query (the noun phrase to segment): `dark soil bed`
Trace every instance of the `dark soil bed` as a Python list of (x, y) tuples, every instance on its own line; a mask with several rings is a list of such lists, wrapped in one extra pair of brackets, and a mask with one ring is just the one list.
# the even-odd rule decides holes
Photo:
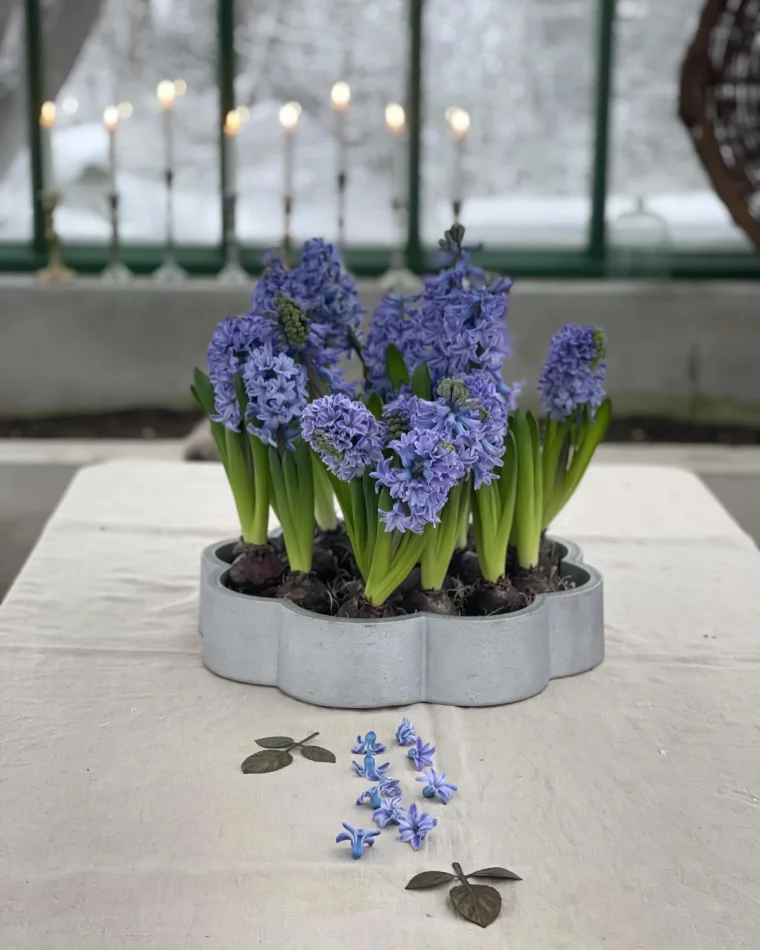
[(272, 538), (268, 545), (249, 545), (239, 542), (230, 554), (230, 568), (223, 581), (229, 588), (243, 594), (280, 599), (287, 598), (302, 608), (319, 614), (361, 619), (396, 617), (419, 612), (426, 612), (449, 616), (486, 616), (514, 612), (528, 606), (538, 593), (552, 593), (573, 585), (561, 572), (561, 549), (546, 538), (542, 543), (539, 567), (526, 572), (516, 565), (513, 552), (509, 551), (504, 577), (496, 583), (486, 582), (481, 575), (475, 551), (471, 546), (455, 555), (441, 590), (424, 590), (421, 586), (419, 568), (415, 569), (382, 606), (376, 608), (363, 597), (363, 586), (344, 532), (340, 529), (328, 533), (318, 533), (315, 539), (313, 569), (309, 574), (291, 572), (279, 537)]

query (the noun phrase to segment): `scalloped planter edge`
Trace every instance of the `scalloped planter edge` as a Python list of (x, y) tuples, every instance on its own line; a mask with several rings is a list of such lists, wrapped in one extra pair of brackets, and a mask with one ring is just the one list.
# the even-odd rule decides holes
[(230, 564), (218, 555), (235, 540), (213, 543), (202, 552), (199, 621), (204, 666), (222, 677), (250, 684), (274, 686), (294, 698), (317, 705), (350, 708), (367, 708), (429, 702), (469, 707), (506, 704), (528, 698), (544, 690), (551, 679), (586, 672), (602, 662), (604, 653), (603, 584), (601, 573), (583, 562), (581, 549), (572, 542), (554, 538), (565, 550), (560, 567), (561, 574), (572, 576), (576, 586), (569, 590), (537, 597), (529, 607), (515, 613), (491, 617), (444, 617), (427, 613), (377, 620), (345, 619), (316, 615), (285, 601), (240, 594), (223, 586), (223, 576)]

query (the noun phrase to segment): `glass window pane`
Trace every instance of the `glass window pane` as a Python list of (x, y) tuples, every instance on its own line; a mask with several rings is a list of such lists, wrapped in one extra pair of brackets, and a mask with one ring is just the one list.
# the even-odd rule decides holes
[(122, 238), (125, 243), (162, 243), (166, 227), (164, 115), (156, 97), (157, 84), (163, 80), (178, 80), (171, 115), (175, 180), (175, 232), (178, 242), (198, 244), (219, 243), (221, 227), (219, 168), (217, 34), (216, 4), (207, 0), (61, 0), (45, 6), (45, 96), (56, 101), (56, 124), (52, 137), (52, 160), (56, 187), (63, 195), (57, 216), (58, 231), (65, 240), (107, 242), (109, 223), (106, 197), (109, 190), (108, 137), (102, 121), (105, 107), (121, 104), (122, 116), (116, 130), (117, 187), (120, 193)]
[[(592, 128), (592, 105), (596, 0), (479, 0), (478, 4), (449, 0), (427, 0), (425, 20), (424, 89), (423, 239), (432, 244), (452, 220), (451, 203), (456, 196), (464, 199), (462, 219), (472, 240), (485, 242), (490, 249), (501, 246), (585, 246), (588, 232)], [(471, 122), (460, 155), (447, 113), (454, 106), (467, 111)], [(461, 190), (457, 185), (461, 158)]]
[[(293, 0), (276, 4), (268, 0), (238, 0), (236, 39), (237, 67), (236, 100), (246, 119), (237, 138), (238, 231), (246, 243), (269, 245), (281, 241), (283, 222), (284, 153), (286, 138), (293, 144), (293, 231), (297, 242), (317, 234), (333, 239), (337, 236), (337, 180), (341, 139), (347, 175), (345, 226), (346, 242), (351, 245), (385, 245), (397, 240), (391, 206), (394, 148), (402, 147), (386, 132), (384, 109), (389, 101), (403, 102), (406, 71), (406, 3), (402, 0)], [(279, 123), (279, 109), (290, 100), (302, 106), (294, 132), (288, 136)], [(350, 84), (350, 103), (342, 116), (331, 107), (331, 88), (339, 80)]]
[(32, 195), (28, 135), (25, 62), (25, 45), (23, 7), (21, 2), (0, 4), (0, 241), (28, 241), (32, 234)]
[(612, 106), (612, 135), (610, 155), (610, 196), (606, 207), (611, 246), (655, 246), (660, 260), (662, 249), (742, 249), (750, 246), (746, 235), (734, 223), (723, 203), (717, 196), (691, 142), (688, 132), (678, 116), (681, 65), (694, 34), (704, 0), (619, 0), (616, 34), (616, 65)]

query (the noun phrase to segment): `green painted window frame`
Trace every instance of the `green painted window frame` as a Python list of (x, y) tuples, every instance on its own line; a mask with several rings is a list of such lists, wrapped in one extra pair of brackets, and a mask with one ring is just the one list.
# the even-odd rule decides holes
[[(479, 256), (483, 266), (518, 277), (600, 279), (612, 276), (606, 229), (606, 210), (610, 133), (610, 106), (614, 60), (615, 0), (599, 0), (595, 40), (596, 66), (593, 149), (591, 175), (591, 208), (587, 244), (580, 250), (488, 250)], [(0, 243), (0, 271), (32, 271), (44, 266), (46, 258), (42, 210), (39, 199), (42, 180), (42, 152), (38, 118), (43, 99), (42, 0), (24, 0), (29, 152), (34, 211), (32, 240), (27, 243)], [(424, 0), (408, 0), (409, 69), (406, 107), (409, 133), (409, 204), (405, 255), (407, 266), (419, 274), (431, 266), (434, 250), (422, 246), (420, 234), (420, 169), (422, 158), (421, 134), (423, 101)], [(647, 250), (626, 255), (626, 278), (753, 279), (760, 277), (760, 255), (750, 252), (671, 252), (666, 267)], [(220, 204), (224, 215), (223, 195), (227, 174), (222, 130), (227, 112), (234, 107), (235, 52), (234, 47), (234, 0), (217, 0), (218, 5)], [(225, 247), (223, 242), (215, 246), (180, 246), (177, 251), (179, 263), (194, 275), (213, 275), (222, 267)], [(97, 273), (107, 265), (107, 245), (66, 243), (63, 249), (65, 262), (80, 273)], [(390, 265), (390, 251), (386, 248), (347, 249), (346, 264), (361, 277), (382, 274)], [(122, 251), (126, 264), (137, 273), (148, 273), (160, 266), (162, 254), (160, 245), (126, 245)], [(266, 247), (243, 247), (242, 262), (251, 273), (259, 272)]]

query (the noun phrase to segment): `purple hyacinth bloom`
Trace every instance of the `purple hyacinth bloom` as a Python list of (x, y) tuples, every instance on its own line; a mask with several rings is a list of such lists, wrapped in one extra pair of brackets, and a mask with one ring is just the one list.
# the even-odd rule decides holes
[(336, 836), (336, 843), (347, 841), (351, 841), (351, 853), (354, 860), (358, 860), (362, 857), (364, 847), (372, 847), (374, 844), (374, 838), (380, 834), (380, 831), (372, 830), (358, 829), (349, 823), (344, 822), (342, 827), (346, 830)]
[(335, 394), (319, 398), (305, 408), (301, 416), (301, 431), (304, 438), (321, 458), (328, 470), (344, 481), (349, 481), (362, 475), (367, 467), (380, 461), (383, 456), (382, 427), (366, 406), (359, 402), (351, 400), (344, 394)]
[(373, 819), (381, 828), (385, 828), (388, 823), (399, 824), (404, 816), (405, 810), (402, 804), (402, 799), (400, 795), (384, 801), (376, 808), (373, 814)]
[(604, 398), (604, 382), (606, 369), (605, 354), (605, 340), (603, 332), (590, 325), (586, 326), (568, 324), (555, 333), (550, 342), (548, 357), (541, 371), (537, 388), (541, 395), (542, 410), (551, 418), (561, 422), (576, 415), (585, 405), (593, 414)]
[(241, 373), (249, 403), (246, 412), (248, 430), (263, 441), (276, 446), (278, 435), (282, 435), (289, 446), (297, 434), (295, 421), (307, 403), (306, 370), (284, 353), (276, 353), (269, 342), (252, 352)]
[(489, 285), (469, 268), (465, 261), (459, 261), (454, 267), (443, 271), (435, 278), (428, 279), (419, 309), (421, 325), (426, 336), (424, 340), (428, 353), (426, 359), (434, 382), (445, 376), (463, 375), (479, 369), (487, 373), (497, 384), (500, 379), (503, 360), (511, 354), (505, 320), (507, 315), (508, 293), (512, 283), (507, 279), (498, 279)]
[(419, 850), (424, 839), (427, 835), (438, 823), (437, 819), (433, 818), (427, 813), (419, 811), (416, 804), (412, 802), (408, 808), (406, 815), (402, 817), (399, 823), (399, 833), (401, 841), (410, 843), (415, 852)]
[(491, 482), (495, 477), (494, 468), (501, 465), (507, 426), (507, 413), (505, 400), (490, 377), (479, 371), (462, 377), (442, 378), (437, 387), (437, 398), (432, 401), (418, 400), (412, 418), (414, 425), (439, 432), (444, 439), (453, 445), (467, 472), (473, 471), (475, 488)]
[(424, 775), (416, 778), (416, 782), (426, 783), (422, 791), (424, 796), (429, 799), (436, 797), (444, 804), (448, 803), (454, 792), (458, 791), (458, 786), (447, 781), (445, 772), (438, 772), (432, 767), (425, 771)]
[(449, 491), (465, 475), (465, 467), (452, 445), (439, 432), (423, 429), (413, 429), (388, 443), (397, 457), (383, 458), (371, 474), (377, 481), (377, 490), (387, 486), (394, 503), (391, 509), (380, 513), (386, 531), (397, 530), (421, 533), (427, 524), (440, 522), (439, 513), (446, 501)]
[(423, 359), (425, 353), (418, 314), (410, 305), (418, 298), (412, 297), (404, 298), (390, 293), (383, 298), (370, 319), (367, 339), (362, 352), (367, 371), (366, 376), (368, 388), (377, 392), (383, 396), (389, 395), (393, 390), (387, 371), (387, 349), (391, 343), (399, 350), (410, 375)]
[(386, 747), (384, 744), (377, 742), (377, 737), (375, 731), (368, 731), (365, 737), (360, 736), (362, 735), (357, 736), (357, 745), (352, 750), (352, 754), (370, 754), (375, 755), (386, 751)]
[(303, 288), (308, 309), (314, 321), (326, 327), (325, 342), (327, 346), (349, 354), (352, 348), (351, 334), (357, 336), (366, 310), (359, 300), (358, 290), (352, 276), (344, 271), (338, 254), (333, 245), (320, 238), (313, 238), (304, 244), (300, 263), (295, 271)]
[(410, 745), (417, 739), (415, 728), (409, 719), (404, 717), (396, 732), (396, 739), (399, 745), (404, 746)]
[(373, 755), (368, 754), (364, 758), (364, 763), (362, 767), (355, 762), (351, 762), (357, 776), (369, 779), (371, 781), (381, 781), (390, 766), (389, 761), (382, 765), (378, 766)]
[(367, 789), (359, 795), (355, 803), (360, 806), (366, 804), (370, 805), (374, 810), (382, 806), (382, 794), (381, 785), (376, 785)]
[(209, 377), (214, 390), (216, 412), (210, 416), (212, 420), (222, 423), (229, 430), (239, 432), (242, 421), (240, 408), (234, 382), (235, 378), (255, 347), (262, 345), (266, 339), (266, 326), (257, 318), (251, 316), (241, 317), (234, 316), (222, 320), (213, 334), (207, 350), (209, 369)]
[(413, 760), (417, 771), (421, 771), (424, 769), (433, 765), (433, 761), (432, 757), (436, 750), (434, 746), (417, 737), (414, 745), (408, 752), (408, 757)]

